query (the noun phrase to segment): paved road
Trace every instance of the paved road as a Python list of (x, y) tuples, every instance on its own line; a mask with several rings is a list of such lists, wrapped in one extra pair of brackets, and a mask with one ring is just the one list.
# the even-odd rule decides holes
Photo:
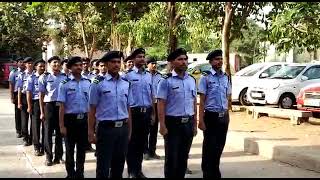
[[(15, 133), (13, 115), (13, 105), (9, 102), (9, 97), (7, 93), (7, 89), (0, 89), (0, 177), (23, 177), (27, 178), (36, 177), (66, 177), (64, 166), (63, 164), (56, 165), (51, 167), (44, 166), (44, 156), (40, 157), (33, 156), (32, 152), (33, 146), (25, 147), (22, 146), (22, 140), (15, 138)], [(221, 169), (223, 177), (294, 177), (309, 178), (320, 177), (320, 174), (312, 171), (308, 171), (285, 164), (269, 160), (256, 155), (247, 154), (243, 152), (231, 148), (227, 145), (223, 154), (221, 165)], [(194, 172), (192, 175), (188, 175), (185, 177), (202, 177), (200, 166), (201, 160), (201, 147), (202, 135), (200, 132), (194, 140), (189, 161), (189, 167)], [(146, 176), (151, 177), (163, 177), (163, 160), (151, 160), (149, 161), (144, 161), (143, 167)], [(95, 177), (95, 159), (92, 153), (87, 153), (85, 168), (85, 177)], [(163, 157), (164, 153), (162, 137), (159, 137), (157, 153)], [(124, 175), (126, 178), (126, 169)]]

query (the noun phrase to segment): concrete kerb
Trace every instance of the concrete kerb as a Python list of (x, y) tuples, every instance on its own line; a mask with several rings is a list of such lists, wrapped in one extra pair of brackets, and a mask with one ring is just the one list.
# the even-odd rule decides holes
[(290, 148), (290, 146), (282, 146), (272, 142), (264, 140), (257, 140), (257, 138), (253, 137), (245, 133), (241, 132), (235, 132), (229, 131), (227, 137), (227, 144), (231, 147), (235, 149), (254, 154), (270, 159), (295, 166), (304, 169), (313, 171), (320, 172), (320, 157), (316, 157), (309, 154), (302, 150), (298, 150), (297, 148)]

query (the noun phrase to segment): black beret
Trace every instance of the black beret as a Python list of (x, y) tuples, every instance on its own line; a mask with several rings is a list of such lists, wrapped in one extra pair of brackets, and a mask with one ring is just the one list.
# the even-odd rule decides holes
[(150, 63), (157, 63), (156, 59), (152, 57), (151, 57), (147, 59), (146, 64), (148, 65)]
[(65, 62), (67, 64), (70, 58), (71, 58), (73, 57), (69, 57), (69, 59), (63, 59), (60, 63), (60, 65), (63, 65)]
[(84, 62), (90, 62), (90, 58), (87, 57), (83, 57), (82, 60)]
[(54, 60), (62, 61), (61, 60), (58, 56), (52, 56), (52, 57), (48, 59), (48, 63), (49, 63)]
[(169, 54), (167, 58), (167, 62), (168, 60), (169, 62), (175, 59), (181, 55), (186, 55), (188, 58), (187, 53), (187, 51), (186, 50), (182, 48), (179, 48)]
[(21, 61), (25, 60), (21, 57), (19, 57), (15, 60), (13, 61), (19, 62), (17, 61)]
[(23, 61), (23, 63), (26, 63), (33, 62), (33, 58), (30, 57), (26, 57)]
[(73, 65), (79, 62), (82, 63), (82, 58), (78, 56), (73, 56), (68, 58), (70, 59), (68, 60), (66, 65), (69, 70), (72, 66)]
[(121, 59), (123, 57), (123, 53), (120, 51), (110, 51), (107, 53), (101, 58), (100, 59), (101, 62), (106, 62), (111, 60), (112, 59), (117, 58)]
[(124, 59), (124, 62), (126, 62), (130, 60), (133, 60), (132, 56), (130, 55)]
[(93, 61), (92, 59), (90, 63), (91, 65), (92, 66), (96, 65), (96, 62), (100, 59), (93, 59)]
[(218, 49), (219, 50), (215, 50), (209, 53), (206, 59), (207, 60), (211, 60), (216, 57), (218, 56), (222, 56), (222, 50)]
[(145, 49), (141, 48), (137, 48), (139, 49), (136, 49), (132, 52), (130, 56), (133, 58), (131, 59), (134, 59), (136, 55), (141, 54), (145, 54)]
[(39, 59), (34, 62), (34, 66), (36, 66), (40, 63), (44, 63), (45, 64), (46, 63), (43, 59)]

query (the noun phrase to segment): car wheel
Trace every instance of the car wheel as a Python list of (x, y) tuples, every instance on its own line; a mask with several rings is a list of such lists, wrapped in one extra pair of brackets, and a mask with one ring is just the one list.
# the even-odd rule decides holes
[(290, 94), (286, 94), (282, 95), (279, 101), (279, 106), (284, 109), (292, 109), (294, 104), (295, 104), (295, 100), (296, 101), (294, 96)]
[(241, 105), (245, 106), (249, 106), (253, 104), (249, 102), (247, 96), (247, 89), (243, 89), (240, 94), (239, 99), (239, 103), (240, 101)]

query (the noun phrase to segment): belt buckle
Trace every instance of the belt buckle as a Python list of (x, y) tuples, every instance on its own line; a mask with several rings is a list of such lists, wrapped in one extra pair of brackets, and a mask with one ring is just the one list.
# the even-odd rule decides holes
[(123, 121), (115, 121), (115, 127), (122, 127), (123, 125)]
[(224, 114), (226, 113), (222, 112), (217, 113), (219, 114), (219, 117), (224, 117)]
[(60, 102), (55, 102), (55, 106), (59, 106), (58, 107), (60, 106)]
[(189, 119), (188, 117), (184, 117), (182, 118), (181, 119), (181, 123), (186, 123), (190, 120)]
[(148, 109), (144, 107), (143, 109), (142, 107), (140, 112), (146, 113), (146, 109)]
[(84, 114), (82, 112), (81, 114), (77, 114), (77, 119), (83, 119), (84, 118)]

